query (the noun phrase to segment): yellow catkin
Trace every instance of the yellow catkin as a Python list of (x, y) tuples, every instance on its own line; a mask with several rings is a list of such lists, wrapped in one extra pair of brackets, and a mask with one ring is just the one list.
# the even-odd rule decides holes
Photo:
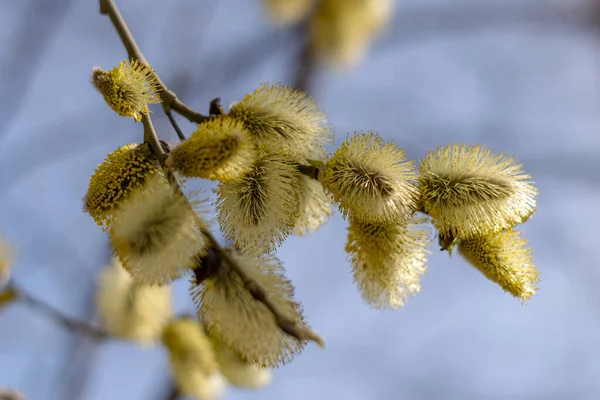
[(115, 215), (110, 230), (111, 243), (124, 268), (140, 283), (150, 285), (160, 285), (168, 283), (196, 266), (196, 257), (204, 254), (207, 243), (198, 226), (195, 213), (185, 196), (173, 190), (166, 178), (158, 174), (120, 206), (119, 210)]
[(325, 170), (323, 182), (324, 187), (331, 192), (342, 213), (346, 218), (351, 213), (353, 218), (367, 222), (378, 222), (393, 221), (404, 218), (412, 214), (417, 207), (418, 195), (418, 190), (413, 182), (416, 178), (413, 161), (407, 161), (403, 150), (399, 148), (391, 141), (386, 143), (375, 133), (369, 132), (365, 133), (359, 132), (346, 139), (327, 163)]
[(108, 155), (102, 164), (98, 165), (90, 180), (88, 190), (84, 200), (84, 208), (105, 231), (107, 231), (118, 205), (129, 197), (136, 190), (141, 188), (148, 179), (159, 172), (157, 161), (150, 158), (147, 148), (143, 145), (130, 144), (117, 149)]
[(535, 285), (539, 282), (538, 271), (533, 262), (531, 249), (526, 247), (527, 240), (522, 238), (520, 233), (512, 229), (501, 232), (490, 234), (484, 237), (476, 237), (466, 240), (459, 240), (458, 251), (468, 262), (479, 270), (491, 281), (497, 283), (500, 287), (514, 296), (523, 300), (527, 300), (536, 293), (537, 289)]
[[(265, 305), (255, 300), (245, 288), (243, 283), (236, 273), (226, 268), (221, 268), (216, 275), (199, 284), (192, 278), (191, 292), (198, 309), (198, 313), (210, 336), (216, 338), (234, 351), (248, 363), (266, 367), (273, 367), (290, 362), (304, 347), (307, 342), (298, 340), (283, 332), (276, 324), (272, 314)], [(270, 299), (284, 316), (300, 325), (305, 325), (301, 305), (293, 299), (294, 288), (289, 280), (285, 277), (283, 267), (277, 258), (269, 255), (258, 257), (241, 254), (233, 254), (249, 276), (265, 289)]]
[(212, 119), (199, 125), (196, 131), (186, 140), (172, 150), (170, 156), (167, 160), (167, 165), (173, 168), (181, 175), (187, 177), (195, 177), (226, 182), (238, 179), (250, 171), (256, 156), (254, 146), (241, 121), (228, 117)]
[(169, 353), (172, 368), (176, 383), (183, 394), (203, 400), (210, 400), (220, 396), (225, 391), (224, 380), (220, 374), (211, 343), (199, 321), (189, 318), (181, 318), (171, 322), (164, 330), (162, 340)]
[(364, 58), (373, 40), (387, 24), (392, 13), (393, 4), (392, 0), (323, 0), (310, 21), (311, 44), (314, 52), (328, 64), (332, 67), (343, 68), (354, 67)]
[(494, 153), (484, 146), (468, 146), (461, 143), (439, 148), (427, 154), (421, 163), (419, 182), (423, 211), (433, 217), (435, 225), (441, 233), (460, 237), (464, 239), (501, 231), (523, 222), (532, 215), (535, 210), (537, 190), (530, 180), (531, 176), (524, 173), (522, 166), (514, 158), (501, 153)]
[(149, 65), (141, 64), (137, 60), (133, 61), (123, 61), (117, 66), (108, 71), (105, 71), (98, 67), (94, 67), (92, 74), (92, 82), (98, 91), (103, 95), (106, 102), (115, 112), (122, 116), (131, 117), (136, 121), (139, 122), (144, 114), (149, 112), (148, 105), (161, 102), (158, 95), (159, 87), (154, 70)]
[(165, 325), (172, 314), (171, 286), (152, 287), (137, 284), (133, 279), (122, 267), (118, 259), (114, 259), (112, 263), (103, 270), (99, 277), (96, 295), (96, 302), (102, 324), (108, 333), (119, 338), (130, 340), (146, 345), (152, 344), (159, 339)]
[(269, 252), (277, 248), (293, 230), (299, 215), (299, 194), (297, 182), (298, 172), (296, 166), (282, 155), (260, 149), (256, 163), (252, 167), (251, 171), (238, 181), (226, 183), (221, 182), (215, 191), (217, 198), (215, 203), (218, 214), (217, 218), (224, 236), (228, 239), (234, 241), (236, 247), (259, 254)]
[(421, 290), (420, 278), (426, 271), (426, 258), (430, 241), (428, 234), (423, 225), (424, 219), (412, 219), (407, 222), (366, 223), (351, 218), (348, 230), (348, 241), (346, 247), (353, 270), (354, 278), (365, 301), (375, 308), (388, 308), (395, 309), (404, 305), (409, 298)]
[(231, 107), (230, 115), (243, 122), (244, 126), (252, 136), (255, 142), (284, 153), (296, 161), (303, 162), (307, 159), (323, 159), (326, 154), (325, 145), (333, 142), (333, 135), (331, 130), (327, 125), (327, 118), (313, 99), (305, 93), (292, 87), (279, 84), (271, 85), (263, 84), (259, 88)]

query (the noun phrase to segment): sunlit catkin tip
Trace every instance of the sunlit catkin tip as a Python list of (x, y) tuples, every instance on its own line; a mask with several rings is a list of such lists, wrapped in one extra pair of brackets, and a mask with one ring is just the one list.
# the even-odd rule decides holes
[[(198, 308), (198, 312), (209, 335), (216, 338), (233, 350), (248, 363), (264, 367), (273, 367), (290, 362), (305, 346), (306, 342), (297, 339), (283, 332), (275, 322), (273, 315), (265, 305), (252, 297), (237, 274), (230, 269), (222, 268), (217, 275), (208, 279), (201, 285), (192, 284), (191, 291)], [(293, 299), (294, 290), (291, 282), (284, 276), (282, 264), (273, 256), (254, 257), (242, 254), (234, 256), (250, 277), (265, 289), (268, 297), (284, 317), (300, 326), (306, 326), (300, 304)]]
[(118, 260), (114, 259), (111, 265), (106, 267), (99, 276), (96, 297), (96, 302), (102, 324), (107, 332), (113, 336), (147, 345), (151, 344), (158, 340), (166, 323), (172, 314), (171, 286), (153, 287), (136, 284), (132, 277), (124, 270)]
[(524, 173), (522, 166), (514, 158), (501, 153), (494, 153), (484, 146), (467, 146), (463, 144), (454, 144), (429, 152), (421, 162), (419, 184), (424, 211), (434, 218), (434, 223), (440, 232), (464, 238), (486, 235), (493, 232), (497, 232), (521, 223), (535, 211), (537, 190), (530, 180), (531, 176)]
[(360, 132), (348, 137), (328, 162), (326, 166), (323, 182), (324, 187), (331, 192), (341, 211), (346, 218), (351, 213), (354, 219), (373, 222), (392, 221), (405, 218), (413, 213), (417, 206), (418, 196), (418, 188), (412, 183), (416, 178), (413, 161), (406, 161), (404, 151), (400, 149), (391, 141), (386, 143), (376, 134), (371, 132), (365, 133)]
[(231, 107), (230, 115), (241, 121), (257, 143), (265, 145), (277, 150), (284, 152), (297, 161), (303, 161), (307, 159), (321, 159), (327, 154), (323, 145), (333, 142), (333, 135), (327, 124), (327, 119), (314, 100), (305, 93), (289, 86), (278, 84), (270, 86), (263, 84), (259, 88)]
[(171, 364), (176, 383), (183, 394), (203, 400), (210, 400), (221, 396), (225, 391), (225, 382), (220, 373), (210, 340), (206, 335), (199, 321), (189, 318), (182, 318), (170, 322), (164, 330), (162, 339), (165, 346), (169, 350)]
[(349, 228), (346, 250), (349, 254), (355, 280), (365, 301), (373, 307), (396, 309), (404, 305), (409, 298), (420, 291), (420, 276), (426, 272), (426, 260), (430, 239), (424, 225), (425, 219), (412, 219), (407, 222), (393, 223), (367, 223), (351, 218)]
[(214, 118), (199, 125), (196, 131), (186, 140), (172, 150), (170, 154), (169, 165), (183, 176), (188, 177), (196, 177), (227, 182), (241, 178), (245, 174), (249, 172), (256, 156), (256, 152), (251, 139), (241, 122), (228, 116), (221, 118)]
[(89, 187), (84, 199), (84, 208), (104, 230), (108, 230), (114, 213), (120, 204), (131, 196), (134, 191), (141, 188), (149, 178), (159, 173), (159, 166), (157, 161), (151, 157), (147, 147), (143, 145), (130, 144), (117, 149), (106, 157), (102, 164), (98, 165), (89, 182)]
[(195, 212), (183, 195), (173, 190), (164, 176), (157, 174), (154, 178), (148, 181), (141, 190), (136, 191), (127, 201), (120, 205), (119, 210), (115, 215), (110, 231), (111, 243), (124, 268), (132, 275), (137, 282), (148, 285), (168, 283), (196, 265), (195, 256), (204, 252), (206, 247), (206, 242), (197, 225)]
[(302, 175), (298, 177), (298, 184), (300, 196), (300, 203), (299, 207), (300, 213), (293, 232), (298, 235), (305, 235), (311, 232), (318, 230), (323, 223), (333, 214), (332, 204), (329, 196), (325, 193), (322, 185), (318, 180)]
[(270, 370), (254, 365), (248, 363), (227, 346), (215, 338), (211, 338), (211, 340), (220, 372), (227, 380), (231, 384), (238, 387), (257, 389), (266, 386), (271, 382), (272, 376)]
[(460, 240), (458, 246), (459, 253), (470, 263), (479, 270), (490, 280), (501, 286), (504, 290), (525, 301), (535, 294), (538, 289), (535, 285), (539, 282), (538, 271), (533, 262), (531, 249), (526, 247), (527, 241), (520, 236), (520, 232), (511, 229), (502, 232), (490, 234), (484, 237), (477, 237), (465, 240)]
[(160, 98), (157, 94), (159, 90), (158, 82), (154, 71), (149, 65), (141, 64), (136, 60), (134, 61), (123, 61), (117, 66), (108, 71), (105, 71), (98, 67), (94, 67), (92, 73), (92, 82), (98, 91), (103, 95), (106, 102), (111, 108), (121, 116), (132, 117), (136, 121), (140, 121), (143, 115), (148, 113), (148, 105), (160, 102)]
[(284, 25), (296, 23), (306, 17), (314, 6), (317, 0), (263, 0), (264, 5), (271, 19), (275, 22)]
[(217, 198), (215, 203), (218, 213), (217, 218), (224, 236), (228, 239), (233, 241), (237, 247), (258, 254), (272, 251), (280, 245), (292, 231), (299, 216), (299, 195), (297, 181), (299, 173), (295, 165), (280, 154), (265, 151), (261, 148), (257, 161), (252, 167), (251, 171), (239, 180), (227, 183), (221, 182), (215, 191)]

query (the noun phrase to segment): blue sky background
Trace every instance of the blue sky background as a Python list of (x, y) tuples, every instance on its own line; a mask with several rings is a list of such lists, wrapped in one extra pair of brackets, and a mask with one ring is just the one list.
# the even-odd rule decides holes
[[(540, 292), (525, 307), (456, 256), (451, 259), (434, 248), (420, 293), (398, 312), (369, 310), (355, 288), (345, 254), (346, 224), (337, 213), (318, 233), (305, 238), (291, 237), (279, 251), (311, 323), (328, 340), (325, 351), (311, 345), (291, 364), (276, 371), (272, 385), (257, 392), (231, 389), (225, 399), (382, 399), (600, 399), (600, 279), (597, 208), (600, 201), (600, 30), (589, 21), (591, 14), (583, 2), (539, 0), (397, 0), (395, 22), (358, 69), (344, 73), (318, 72), (312, 91), (336, 129), (336, 145), (353, 130), (374, 130), (395, 141), (415, 160), (437, 146), (458, 142), (486, 145), (519, 158), (539, 186), (538, 213), (523, 227), (541, 274)], [(141, 139), (141, 125), (113, 114), (88, 81), (93, 65), (109, 68), (127, 56), (108, 18), (99, 14), (97, 1), (70, 0), (0, 1), (0, 229), (18, 249), (14, 278), (31, 292), (73, 317), (94, 319), (90, 295), (97, 274), (107, 259), (106, 238), (90, 217), (80, 210), (90, 175), (106, 154), (123, 145)], [(263, 81), (292, 83), (299, 47), (290, 34), (269, 24), (258, 1), (119, 0), (118, 4), (145, 55), (168, 86), (189, 104), (205, 113), (210, 99), (219, 96), (225, 105), (240, 99)], [(87, 339), (68, 333), (44, 316), (18, 303), (0, 312), (0, 386), (19, 387), (31, 400), (60, 399), (161, 399), (169, 380), (169, 367), (162, 349), (145, 350), (119, 341), (90, 346)], [(175, 303), (179, 311), (193, 311), (185, 280), (175, 283)], [(153, 117), (160, 136), (174, 142), (176, 137), (159, 107)], [(188, 134), (194, 127), (180, 118), (179, 122)]]

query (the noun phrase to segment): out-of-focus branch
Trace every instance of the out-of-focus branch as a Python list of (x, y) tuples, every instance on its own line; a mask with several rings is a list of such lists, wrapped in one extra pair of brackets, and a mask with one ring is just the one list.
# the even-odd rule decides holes
[(0, 387), (0, 400), (26, 400), (26, 398), (21, 392), (17, 390), (4, 388)]
[(85, 321), (83, 321), (67, 316), (59, 310), (32, 295), (12, 281), (8, 285), (7, 289), (15, 292), (17, 301), (20, 301), (27, 304), (31, 307), (36, 309), (52, 319), (67, 329), (72, 332), (80, 332), (97, 339), (104, 339), (108, 337), (108, 334), (101, 329)]
[[(129, 58), (136, 60), (143, 64), (149, 65), (131, 33), (128, 28), (113, 0), (100, 0), (100, 12), (109, 16), (120, 38), (128, 53)], [(201, 123), (209, 118), (201, 114), (185, 104), (178, 99), (174, 92), (170, 91), (164, 83), (160, 80), (159, 75), (155, 73), (157, 82), (160, 88), (159, 95), (162, 101), (162, 105), (165, 112), (169, 112), (172, 109), (187, 119), (192, 122)]]

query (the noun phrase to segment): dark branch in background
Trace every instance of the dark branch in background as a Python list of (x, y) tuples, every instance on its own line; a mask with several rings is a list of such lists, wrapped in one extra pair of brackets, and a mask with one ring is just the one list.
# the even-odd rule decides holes
[(306, 19), (295, 28), (296, 33), (300, 41), (300, 48), (298, 54), (296, 63), (297, 67), (296, 74), (293, 85), (296, 88), (307, 93), (311, 92), (312, 82), (316, 68), (316, 62), (315, 55), (312, 48), (309, 29), (310, 17)]
[[(138, 47), (125, 22), (121, 16), (113, 0), (100, 0), (100, 10), (101, 14), (107, 14), (111, 20), (125, 47), (128, 53), (129, 58), (137, 60), (144, 64), (149, 65), (143, 54)], [(167, 87), (155, 73), (157, 82), (160, 88), (159, 95), (162, 101), (162, 105), (165, 113), (172, 109), (187, 119), (192, 122), (201, 123), (209, 118), (197, 112), (179, 100), (175, 94), (167, 88)]]
[[(293, 321), (286, 318), (273, 304), (264, 289), (247, 275), (243, 269), (220, 245), (216, 239), (200, 219), (196, 213), (194, 213), (198, 225), (203, 235), (209, 240), (210, 245), (223, 261), (235, 272), (239, 275), (245, 287), (256, 300), (264, 304), (273, 314), (275, 321), (282, 331), (300, 340), (316, 341), (320, 346), (324, 346), (324, 340), (317, 334), (310, 329), (299, 326)], [(148, 64), (128, 29), (126, 24), (112, 0), (100, 0), (100, 12), (109, 15), (130, 57), (146, 64)], [(155, 130), (150, 115), (144, 115), (142, 121), (144, 128), (144, 141), (148, 143), (154, 155), (159, 159), (167, 177), (175, 190), (182, 195), (184, 195), (173, 173), (164, 166), (165, 154)], [(211, 109), (222, 111), (219, 105), (219, 100), (215, 99), (211, 104)], [(175, 99), (175, 94), (171, 93)]]
[(107, 333), (91, 324), (86, 321), (78, 320), (67, 316), (61, 312), (61, 311), (38, 299), (16, 284), (11, 281), (8, 285), (8, 290), (14, 290), (17, 299), (40, 311), (54, 320), (73, 333), (81, 332), (91, 337), (98, 339), (103, 339), (108, 337)]

